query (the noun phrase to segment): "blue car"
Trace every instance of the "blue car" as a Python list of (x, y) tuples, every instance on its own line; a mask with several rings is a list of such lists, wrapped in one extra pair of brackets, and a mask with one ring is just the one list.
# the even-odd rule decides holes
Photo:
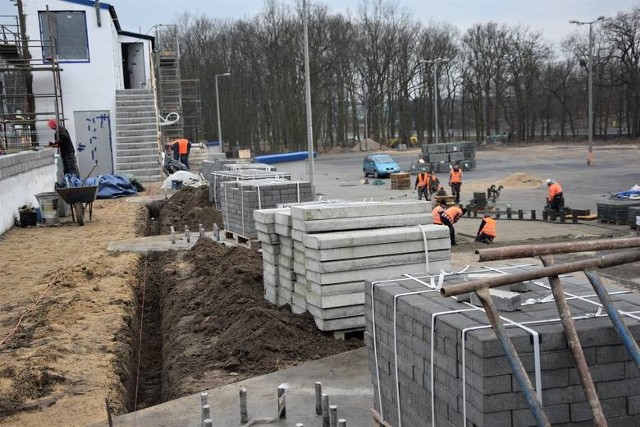
[(397, 162), (390, 156), (386, 154), (378, 154), (374, 155), (367, 155), (363, 161), (363, 171), (365, 177), (372, 175), (377, 178), (400, 172), (400, 168)]

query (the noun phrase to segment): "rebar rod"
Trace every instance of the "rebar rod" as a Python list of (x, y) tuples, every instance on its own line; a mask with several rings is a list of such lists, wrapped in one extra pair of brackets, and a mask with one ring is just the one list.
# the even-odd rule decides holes
[(599, 275), (594, 270), (586, 270), (585, 273), (598, 297), (614, 326), (621, 338), (629, 354), (639, 369), (640, 369), (640, 348), (621, 316), (600, 279)]
[[(558, 276), (549, 276), (549, 281), (556, 306), (560, 315), (560, 319), (567, 341), (568, 346), (574, 360), (587, 401), (593, 414), (595, 427), (606, 427), (607, 423), (599, 400), (579, 338), (576, 330), (575, 323), (572, 317), (570, 309), (565, 296), (562, 284)], [(539, 256), (545, 266), (554, 265), (555, 261), (553, 255)]]
[(512, 342), (509, 337), (492, 300), (488, 287), (474, 289), (476, 294), (482, 303), (488, 318), (501, 345), (518, 383), (529, 405), (533, 415), (536, 420), (538, 427), (550, 427), (551, 425), (541, 403), (538, 399), (534, 388), (520, 359)]
[(485, 287), (493, 288), (521, 282), (539, 279), (545, 277), (556, 276), (586, 269), (603, 268), (640, 261), (640, 251), (626, 251), (619, 253), (602, 255), (578, 261), (533, 269), (525, 272), (514, 274), (508, 274), (501, 276), (471, 281), (464, 283), (443, 287), (440, 291), (442, 295), (447, 297), (464, 294)]
[(611, 239), (606, 239), (577, 242), (567, 242), (546, 244), (530, 245), (524, 245), (477, 250), (475, 253), (479, 255), (479, 262), (507, 259), (533, 257), (544, 255), (601, 250), (636, 248), (640, 247), (640, 238), (634, 236), (633, 238)]

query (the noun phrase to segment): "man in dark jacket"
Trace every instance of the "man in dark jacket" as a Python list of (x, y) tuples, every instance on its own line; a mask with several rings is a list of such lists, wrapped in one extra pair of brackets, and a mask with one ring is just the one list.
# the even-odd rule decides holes
[(69, 134), (67, 130), (63, 127), (59, 126), (58, 122), (54, 119), (50, 119), (48, 122), (48, 127), (53, 130), (55, 130), (55, 143), (49, 143), (50, 146), (59, 148), (63, 166), (63, 173), (65, 174), (69, 173), (81, 177), (80, 176), (75, 155), (75, 149)]

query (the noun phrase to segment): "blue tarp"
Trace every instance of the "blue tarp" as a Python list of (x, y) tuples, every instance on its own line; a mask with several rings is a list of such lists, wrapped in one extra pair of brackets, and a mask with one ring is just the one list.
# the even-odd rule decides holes
[(97, 177), (89, 177), (84, 184), (83, 184), (81, 179), (74, 175), (66, 173), (64, 182), (68, 183), (67, 187), (94, 186), (98, 186), (97, 199), (109, 199), (138, 194), (136, 188), (127, 177), (120, 175), (101, 175)]
[[(276, 154), (258, 156), (254, 158), (256, 162), (268, 164), (301, 160), (304, 160), (308, 158), (308, 151), (301, 151), (295, 152)], [(317, 156), (317, 152), (313, 151), (313, 157), (316, 158)]]
[(623, 199), (640, 199), (640, 191), (638, 190), (630, 190), (628, 191), (620, 192), (616, 194), (616, 198)]

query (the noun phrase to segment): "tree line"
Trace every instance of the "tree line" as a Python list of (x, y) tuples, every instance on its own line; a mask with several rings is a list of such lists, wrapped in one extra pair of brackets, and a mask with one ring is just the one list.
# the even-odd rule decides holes
[[(527, 27), (494, 23), (477, 23), (464, 32), (445, 22), (422, 23), (386, 0), (363, 0), (354, 16), (331, 13), (327, 7), (315, 1), (308, 6), (310, 68), (314, 142), (319, 148), (350, 147), (367, 136), (384, 144), (395, 137), (407, 141), (412, 134), (421, 142), (431, 142), (435, 135), (435, 115), (438, 119), (439, 140), (483, 140), (489, 135), (501, 135), (512, 141), (585, 139), (587, 135), (589, 31), (577, 31), (555, 46)], [(221, 126), (225, 144), (239, 148), (250, 148), (254, 153), (306, 150), (306, 131), (302, 7), (268, 0), (259, 14), (252, 18), (230, 21), (186, 14), (178, 20), (181, 77), (200, 80), (204, 139), (217, 140), (215, 74), (231, 73), (218, 79)], [(640, 7), (636, 7), (593, 25), (593, 130), (596, 138), (638, 137), (640, 130)]]

